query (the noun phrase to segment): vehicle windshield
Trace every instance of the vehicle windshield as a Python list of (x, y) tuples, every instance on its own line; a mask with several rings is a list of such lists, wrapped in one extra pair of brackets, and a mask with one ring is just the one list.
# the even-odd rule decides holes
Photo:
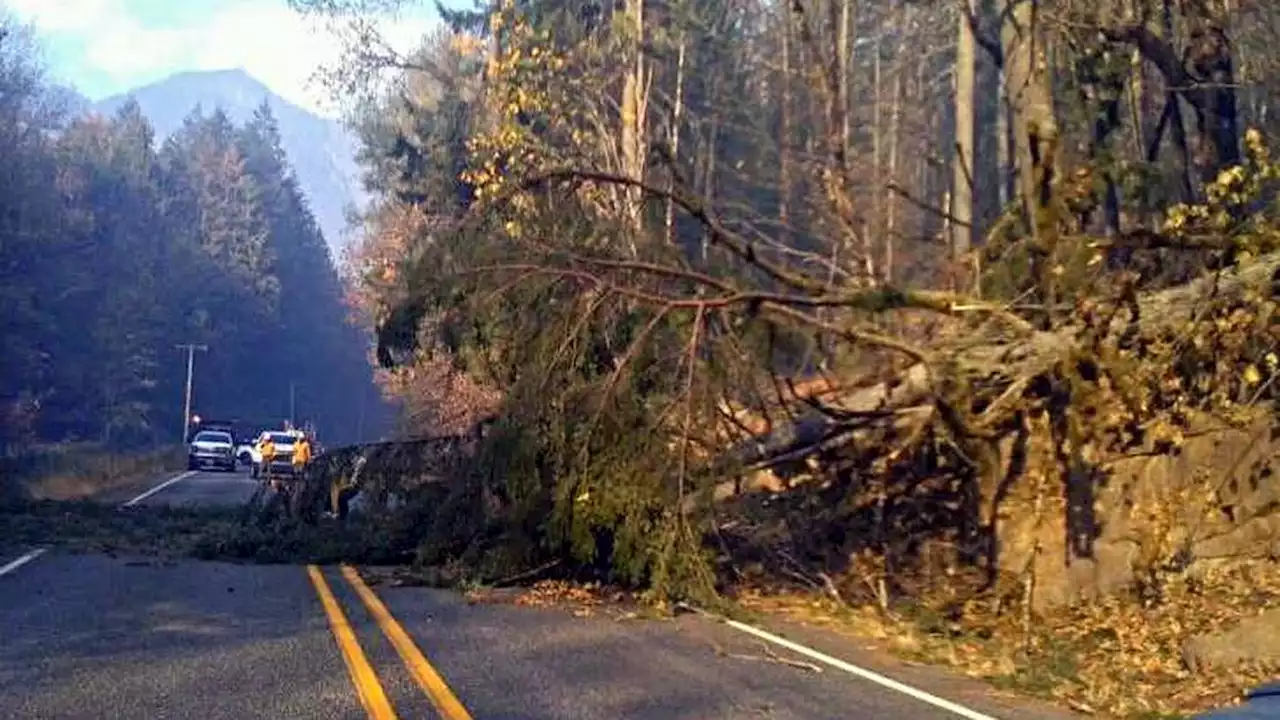
[(270, 433), (269, 435), (273, 444), (294, 444), (294, 437), (286, 433)]
[(193, 442), (220, 443), (225, 443), (229, 444), (233, 441), (231, 437), (228, 433), (222, 432), (205, 431), (197, 433)]

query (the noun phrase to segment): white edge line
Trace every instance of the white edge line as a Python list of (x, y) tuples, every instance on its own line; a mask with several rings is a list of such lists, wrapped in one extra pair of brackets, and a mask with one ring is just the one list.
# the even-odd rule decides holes
[(731, 627), (824, 663), (833, 667), (939, 708), (943, 709), (970, 720), (998, 720), (992, 716), (986, 715), (858, 666), (820, 652), (752, 626), (726, 618), (724, 622)]
[(0, 576), (4, 576), (13, 572), (30, 562), (34, 560), (46, 552), (44, 548), (34, 550), (30, 551), (0, 568)]
[(139, 502), (160, 492), (169, 487), (198, 473), (198, 471), (190, 470), (179, 474), (150, 489), (134, 498), (124, 503), (121, 507), (131, 507), (135, 505)]

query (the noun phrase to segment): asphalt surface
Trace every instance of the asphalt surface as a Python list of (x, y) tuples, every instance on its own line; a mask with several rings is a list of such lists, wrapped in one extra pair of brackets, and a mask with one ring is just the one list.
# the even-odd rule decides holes
[(203, 470), (192, 473), (177, 473), (187, 477), (151, 495), (141, 490), (135, 497), (147, 495), (134, 503), (139, 506), (156, 505), (183, 506), (212, 505), (239, 505), (249, 502), (259, 483), (252, 478), (247, 470), (243, 469), (233, 473), (209, 470)]
[[(746, 718), (952, 720), (966, 715), (937, 707), (910, 695), (920, 689), (965, 705), (971, 718), (1064, 718), (1068, 715), (999, 697), (981, 685), (925, 669), (909, 668), (802, 628), (787, 628), (787, 635), (858, 666), (889, 675), (911, 687), (893, 690), (697, 615), (662, 621), (617, 618), (604, 612), (583, 618), (562, 610), (468, 602), (457, 594), (421, 588), (373, 586), (372, 590), (438, 680), (419, 682), (383, 624), (337, 567), (320, 569), (372, 671), (359, 680), (349, 671), (342, 644), (307, 568), (48, 553), (0, 576), (0, 718), (369, 718), (368, 699), (379, 687), (399, 718), (467, 717), (435, 706), (444, 685), (473, 718), (573, 720), (624, 718), (644, 720)], [(198, 472), (185, 477), (135, 504), (239, 504), (250, 498), (256, 486), (245, 473)], [(0, 556), (0, 569), (15, 559)]]

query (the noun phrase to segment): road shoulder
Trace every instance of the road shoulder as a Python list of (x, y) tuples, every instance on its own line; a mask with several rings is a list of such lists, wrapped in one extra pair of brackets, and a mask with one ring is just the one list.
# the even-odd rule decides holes
[(1037, 718), (1047, 720), (1080, 720), (1084, 716), (1044, 700), (996, 688), (983, 679), (966, 676), (946, 667), (908, 661), (896, 656), (875, 641), (827, 623), (814, 624), (770, 614), (754, 616), (747, 624), (817, 651), (928, 692), (987, 715), (1002, 718)]
[[(757, 717), (925, 720), (955, 720), (959, 716), (909, 696), (829, 668), (817, 668), (785, 650), (765, 649), (760, 641), (714, 620), (692, 615), (654, 621), (622, 608), (598, 607), (585, 616), (580, 608), (519, 606), (508, 602), (474, 602), (452, 591), (375, 585), (380, 597), (476, 717), (512, 717), (565, 720), (616, 717), (660, 720)], [(1063, 717), (1045, 713), (1007, 712), (995, 717)], [(897, 674), (897, 666), (877, 665), (888, 674)]]
[(94, 502), (110, 505), (122, 505), (129, 502), (175, 478), (191, 472), (185, 469), (172, 469), (157, 473), (151, 474), (103, 491), (87, 499)]

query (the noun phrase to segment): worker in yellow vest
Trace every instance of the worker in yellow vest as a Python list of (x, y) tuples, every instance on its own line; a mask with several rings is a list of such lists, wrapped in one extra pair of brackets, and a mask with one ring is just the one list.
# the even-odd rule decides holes
[(311, 461), (311, 446), (309, 438), (304, 434), (300, 434), (295, 441), (292, 458), (293, 470), (295, 477), (301, 477), (305, 470), (306, 465)]
[(274, 443), (269, 433), (263, 433), (259, 442), (259, 449), (262, 460), (261, 467), (264, 479), (270, 479), (272, 464), (275, 458), (276, 450)]

